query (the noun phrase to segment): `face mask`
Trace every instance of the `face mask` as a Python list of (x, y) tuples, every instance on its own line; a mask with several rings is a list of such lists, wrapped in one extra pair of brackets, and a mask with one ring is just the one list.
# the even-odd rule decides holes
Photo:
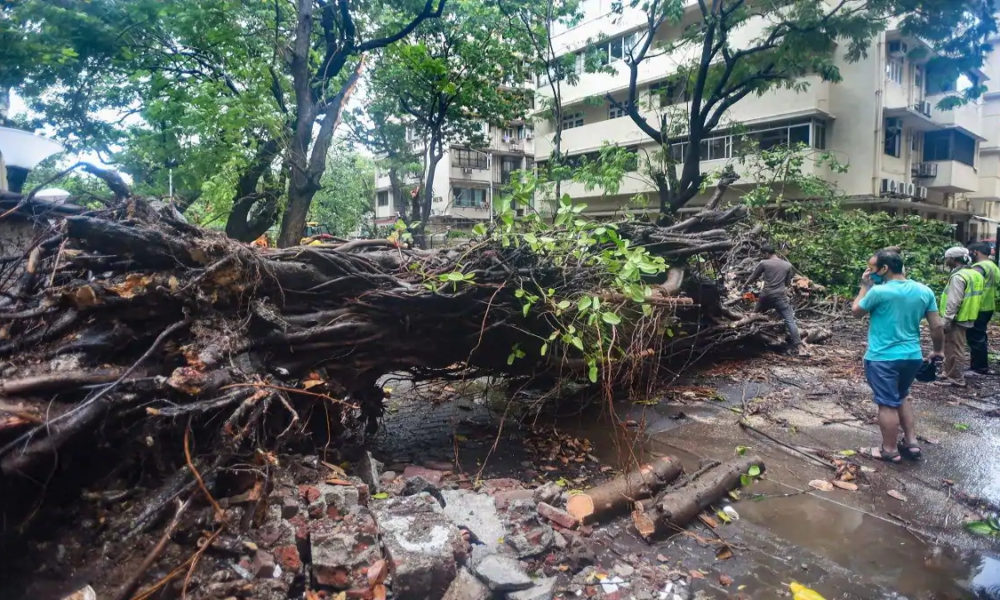
[(885, 280), (883, 276), (877, 273), (871, 273), (870, 277), (873, 283), (877, 285), (884, 283)]

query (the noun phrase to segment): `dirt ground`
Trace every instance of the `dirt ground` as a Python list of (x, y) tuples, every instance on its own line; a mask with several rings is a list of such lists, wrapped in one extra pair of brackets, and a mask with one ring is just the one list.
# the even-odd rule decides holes
[[(875, 410), (861, 370), (865, 330), (860, 322), (843, 322), (830, 343), (812, 347), (809, 359), (769, 354), (688, 369), (655, 397), (607, 406), (599, 397), (581, 405), (579, 393), (538, 413), (536, 397), (492, 380), (413, 386), (404, 379), (386, 378), (391, 399), (382, 429), (368, 444), (388, 472), (421, 466), (444, 474), (443, 488), (497, 490), (480, 482), (513, 479), (528, 489), (554, 483), (565, 490), (584, 489), (652, 456), (673, 455), (692, 473), (708, 461), (724, 461), (745, 450), (764, 457), (765, 476), (719, 504), (684, 531), (650, 545), (640, 539), (627, 517), (598, 525), (584, 534), (587, 557), (580, 559), (579, 550), (554, 552), (532, 566), (555, 580), (554, 598), (789, 598), (787, 583), (797, 580), (831, 600), (885, 598), (931, 600), (1000, 598), (1000, 549), (996, 541), (966, 533), (962, 524), (1000, 506), (1000, 378), (976, 378), (963, 390), (917, 384), (912, 395), (926, 461), (893, 466), (854, 455), (850, 451), (878, 443)], [(94, 573), (93, 559), (114, 549), (93, 545), (102, 517), (114, 509), (104, 502), (98, 510), (67, 509), (77, 526), (34, 539), (26, 548), (3, 559), (9, 587), (0, 586), (0, 597), (62, 598), (65, 590), (92, 584), (99, 599), (111, 598), (160, 538), (159, 530), (133, 542), (134, 549), (109, 572)], [(216, 539), (190, 574), (193, 598), (207, 598), (199, 586), (232, 586), (254, 566), (238, 556), (256, 546), (248, 538), (231, 541), (237, 548), (220, 550)], [(208, 507), (202, 507), (188, 534), (175, 536), (148, 578), (156, 579), (180, 568), (211, 532)], [(319, 467), (319, 456), (280, 457), (289, 487), (307, 483)], [(300, 580), (288, 586), (243, 583), (239, 597), (267, 598), (304, 597)], [(817, 490), (810, 481), (834, 479), (836, 463), (858, 465), (856, 490)], [(152, 598), (178, 597), (181, 577)], [(728, 505), (739, 517), (727, 523), (714, 513)], [(1000, 330), (991, 332), (995, 352)]]

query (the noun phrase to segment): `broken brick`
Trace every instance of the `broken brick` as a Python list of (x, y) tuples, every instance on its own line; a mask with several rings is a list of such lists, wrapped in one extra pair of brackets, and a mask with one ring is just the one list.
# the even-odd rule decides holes
[(571, 515), (565, 511), (559, 509), (544, 502), (540, 502), (537, 506), (538, 512), (541, 516), (563, 528), (570, 529), (577, 525), (577, 520)]

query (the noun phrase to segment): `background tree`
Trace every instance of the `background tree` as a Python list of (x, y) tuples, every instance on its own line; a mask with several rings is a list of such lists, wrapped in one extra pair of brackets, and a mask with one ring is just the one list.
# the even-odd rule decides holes
[(495, 6), (475, 0), (453, 0), (445, 18), (424, 24), (410, 40), (385, 49), (380, 55), (371, 77), (371, 93), (387, 105), (398, 108), (400, 122), (411, 128), (423, 144), (424, 164), (419, 203), (414, 204), (409, 220), (417, 223), (417, 235), (422, 232), (431, 216), (436, 169), (445, 152), (453, 145), (481, 146), (485, 140), (484, 124), (505, 125), (515, 118), (524, 118), (529, 95), (525, 88), (524, 47), (518, 30), (510, 28), (507, 21)]
[[(805, 76), (816, 75), (829, 82), (842, 79), (834, 59), (838, 46), (850, 62), (866, 56), (873, 38), (893, 22), (905, 33), (928, 41), (940, 54), (936, 68), (957, 73), (980, 67), (990, 47), (985, 41), (996, 30), (992, 0), (870, 0), (828, 3), (811, 0), (765, 0), (759, 3), (742, 0), (698, 0), (693, 21), (684, 0), (623, 0), (617, 8), (643, 11), (646, 25), (633, 47), (625, 50), (629, 89), (624, 101), (608, 97), (609, 102), (626, 112), (635, 124), (660, 147), (664, 166), (654, 174), (661, 214), (676, 211), (699, 193), (704, 177), (700, 170), (699, 142), (712, 135), (732, 106), (750, 94), (761, 94), (777, 88), (803, 89)], [(676, 121), (642, 110), (638, 80), (641, 64), (667, 54), (681, 62), (660, 95), (663, 104), (679, 104), (685, 116), (679, 134)], [(680, 141), (690, 142), (675, 174), (675, 161), (670, 160), (670, 144)], [(761, 32), (745, 43), (734, 42), (736, 30)], [(977, 96), (983, 89), (974, 86), (964, 92), (965, 98)]]
[(580, 79), (575, 67), (576, 56), (572, 53), (560, 55), (553, 41), (557, 27), (572, 27), (583, 19), (581, 0), (498, 0), (500, 9), (507, 19), (509, 27), (523, 36), (527, 46), (526, 63), (539, 86), (545, 86), (551, 94), (551, 98), (544, 98), (539, 117), (551, 120), (553, 133), (551, 140), (552, 149), (543, 175), (554, 183), (555, 198), (561, 197), (561, 183), (567, 176), (567, 169), (562, 166), (562, 133), (563, 129), (562, 84), (574, 85)]
[(363, 229), (364, 222), (372, 210), (372, 199), (374, 195), (374, 182), (375, 172), (373, 159), (351, 148), (344, 141), (337, 141), (330, 153), (325, 172), (321, 181), (321, 185), (310, 207), (309, 220), (318, 222), (328, 227), (333, 235), (340, 237), (348, 237)]
[(320, 186), (333, 134), (362, 62), (362, 54), (401, 40), (422, 22), (440, 15), (446, 0), (276, 0), (272, 2), (155, 0), (48, 2), (44, 0), (23, 0), (0, 5), (0, 40), (12, 42), (0, 47), (0, 86), (9, 85), (25, 98), (34, 112), (72, 149), (97, 150), (106, 162), (117, 163), (137, 181), (137, 191), (164, 195), (169, 164), (177, 163), (173, 179), (184, 204), (204, 203), (196, 212), (213, 221), (227, 220), (227, 232), (240, 239), (251, 240), (272, 224), (281, 200), (285, 200), (281, 244), (297, 243), (313, 197)]

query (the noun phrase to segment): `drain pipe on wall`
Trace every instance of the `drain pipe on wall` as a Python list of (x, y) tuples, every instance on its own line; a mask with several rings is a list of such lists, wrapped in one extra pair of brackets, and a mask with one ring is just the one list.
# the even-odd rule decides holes
[(875, 100), (874, 157), (871, 187), (873, 197), (878, 198), (880, 193), (881, 170), (884, 139), (884, 120), (883, 115), (885, 79), (885, 52), (886, 32), (879, 33), (876, 49)]

